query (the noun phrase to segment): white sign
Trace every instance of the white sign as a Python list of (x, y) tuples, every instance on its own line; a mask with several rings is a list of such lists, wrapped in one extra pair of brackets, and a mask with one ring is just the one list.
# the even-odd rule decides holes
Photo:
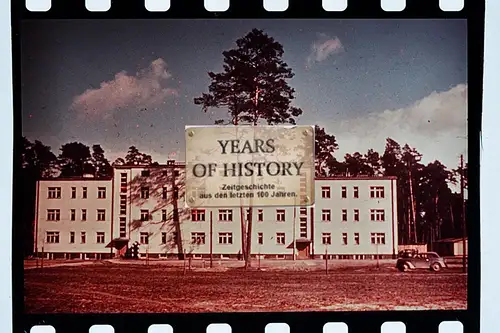
[(314, 204), (314, 149), (315, 143), (313, 126), (210, 126), (204, 127), (186, 126), (186, 202), (189, 207), (281, 206), (304, 206)]

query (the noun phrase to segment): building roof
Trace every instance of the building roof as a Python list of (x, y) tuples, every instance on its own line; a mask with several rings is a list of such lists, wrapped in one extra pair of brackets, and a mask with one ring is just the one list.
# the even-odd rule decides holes
[[(447, 238), (445, 239), (438, 240), (435, 242), (440, 243), (445, 242), (454, 243), (461, 242), (464, 240), (461, 238)], [(468, 239), (468, 237), (465, 237), (466, 242)]]
[(89, 177), (80, 176), (76, 177), (64, 177), (58, 178), (60, 177), (54, 178), (43, 178), (38, 181), (44, 182), (45, 181), (51, 182), (58, 181), (110, 181), (114, 178), (112, 177), (98, 177), (100, 178), (93, 177)]
[[(347, 180), (395, 180), (398, 178), (395, 176), (335, 176), (331, 177), (316, 177), (313, 179), (319, 181), (324, 180), (324, 181)], [(177, 167), (181, 168), (185, 168), (185, 162), (176, 162), (172, 164), (143, 165), (127, 165), (113, 166), (114, 169), (122, 170), (127, 169), (157, 169)], [(78, 177), (52, 178), (45, 178), (40, 181), (80, 181), (84, 180), (95, 181), (101, 181), (112, 180), (114, 177), (100, 177), (102, 178), (80, 176)]]
[(178, 167), (182, 168), (185, 167), (185, 163), (181, 162), (176, 162), (173, 164), (166, 164), (146, 165), (116, 165), (112, 167), (115, 169), (152, 169), (165, 168)]
[(395, 176), (334, 176), (332, 177), (315, 177), (315, 180), (393, 180), (398, 178)]

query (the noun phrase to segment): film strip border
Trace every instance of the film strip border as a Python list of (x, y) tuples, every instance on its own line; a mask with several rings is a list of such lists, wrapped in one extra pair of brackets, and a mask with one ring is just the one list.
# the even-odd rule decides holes
[[(146, 10), (152, 12), (165, 12), (169, 10), (171, 4), (171, 0), (144, 0), (144, 5)], [(85, 6), (88, 11), (95, 12), (105, 12), (110, 10), (112, 0), (85, 0)], [(262, 6), (266, 11), (275, 12), (282, 12), (287, 10), (289, 6), (289, 0), (263, 0)], [(229, 9), (230, 5), (230, 0), (204, 0), (204, 6), (207, 11), (212, 12), (223, 12)], [(390, 12), (396, 12), (404, 10), (406, 6), (406, 0), (380, 0), (380, 5), (383, 10)], [(30, 11), (45, 12), (51, 9), (51, 0), (26, 0), (26, 8)], [(348, 0), (322, 0), (322, 6), (325, 11), (343, 11), (347, 9), (348, 5)], [(464, 7), (464, 0), (439, 0), (439, 8), (444, 11), (451, 12), (461, 11)]]
[(126, 314), (94, 315), (73, 315), (67, 314), (46, 316), (42, 315), (30, 316), (24, 327), (24, 332), (37, 333), (149, 333), (175, 333), (179, 332), (200, 333), (300, 333), (304, 332), (317, 333), (423, 333), (466, 333), (479, 332), (479, 323), (471, 321), (468, 317), (466, 311), (418, 311), (418, 313), (412, 312), (376, 312), (354, 313), (295, 313), (273, 314), (262, 313), (258, 315), (254, 314), (184, 314), (148, 315)]
[[(54, 315), (22, 315), (21, 321), (19, 310), (15, 315), (14, 332), (20, 331), (37, 333), (50, 332), (89, 332), (96, 333), (117, 332), (212, 332), (214, 328), (219, 332), (307, 332), (344, 333), (347, 326), (349, 333), (366, 332), (381, 332), (391, 322), (398, 331), (391, 329), (391, 333), (399, 333), (404, 324), (404, 332), (409, 333), (425, 332), (438, 333), (479, 332), (479, 317), (472, 317), (472, 310), (479, 316), (478, 297), (479, 288), (475, 286), (476, 278), (472, 279), (469, 274), (471, 283), (468, 290), (469, 311), (447, 311), (328, 313), (240, 314), (229, 313), (223, 314), (119, 314), (107, 315), (103, 314), (81, 315), (68, 314)], [(144, 0), (126, 1), (111, 0), (109, 10), (105, 12), (92, 12), (87, 9), (85, 0), (52, 0), (50, 10), (43, 12), (31, 12), (26, 7), (25, 1), (12, 0), (13, 25), (18, 24), (18, 19), (73, 18), (252, 18), (412, 18), (472, 18), (481, 30), (483, 25), (484, 1), (465, 0), (462, 11), (446, 12), (441, 9), (439, 0), (422, 1), (418, 0), (407, 0), (404, 9), (400, 11), (385, 11), (380, 0), (348, 0), (344, 11), (328, 11), (321, 0), (290, 0), (285, 11), (268, 11), (263, 5), (263, 0), (247, 1), (232, 0), (226, 11), (208, 11), (203, 0), (171, 0), (167, 11), (154, 12), (148, 11)], [(472, 88), (470, 93), (480, 102), (479, 96)], [(478, 267), (472, 267), (474, 276), (478, 277)], [(470, 42), (476, 45), (483, 38), (475, 35), (476, 42)], [(473, 63), (479, 59), (474, 55), (469, 60)], [(472, 247), (471, 255), (480, 252)], [(470, 140), (469, 144), (474, 148), (475, 140)], [(473, 80), (480, 83), (477, 76)]]
[(430, 0), (426, 1), (416, 0), (256, 0), (252, 1), (232, 0), (136, 0), (130, 1), (108, 0), (26, 0), (16, 1), (12, 0), (12, 7), (13, 15), (22, 18), (144, 18), (166, 18), (170, 17), (181, 18), (237, 18), (329, 18), (333, 17), (352, 18), (373, 18), (377, 17), (398, 18), (465, 18), (467, 12), (476, 11), (480, 6), (484, 7), (484, 1), (462, 0)]

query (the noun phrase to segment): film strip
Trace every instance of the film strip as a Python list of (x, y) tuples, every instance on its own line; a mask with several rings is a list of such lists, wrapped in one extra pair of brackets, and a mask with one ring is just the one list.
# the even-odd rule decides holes
[[(90, 332), (94, 333), (121, 332), (297, 332), (466, 333), (479, 331), (479, 224), (467, 222), (479, 220), (479, 137), (481, 117), (484, 1), (388, 1), (345, 0), (235, 1), (97, 1), (12, 1), (14, 96), (16, 141), (15, 156), (23, 156), (23, 163), (15, 164), (14, 193), (13, 228), (13, 303), (15, 332)], [(288, 208), (254, 207), (252, 222), (243, 222), (239, 209), (182, 209), (184, 190), (178, 174), (161, 172), (162, 168), (184, 168), (182, 135), (185, 125), (213, 125), (224, 112), (211, 110), (219, 105), (230, 109), (234, 100), (210, 100), (216, 79), (206, 72), (223, 72), (223, 51), (236, 48), (235, 40), (258, 39), (257, 50), (268, 35), (284, 49), (285, 61), (294, 70), (292, 107), (297, 99), (307, 120), (297, 120), (317, 126), (315, 205), (297, 207), (297, 223)], [(245, 83), (230, 81), (249, 98), (228, 123), (236, 124), (253, 114), (240, 110), (249, 105), (269, 107), (273, 91), (262, 77), (249, 95)], [(465, 111), (466, 118), (437, 114), (447, 107)], [(39, 157), (50, 148), (47, 160), (29, 160), (27, 147)], [(252, 61), (235, 52), (239, 64), (225, 62), (228, 68)], [(384, 120), (396, 116), (402, 127), (395, 133), (397, 123)], [(381, 139), (374, 147), (357, 142)], [(284, 117), (295, 118), (286, 103)], [(279, 46), (270, 59), (281, 59)], [(395, 139), (393, 156), (387, 138)], [(434, 163), (451, 150), (451, 158)], [(41, 168), (33, 175), (28, 163)], [(454, 178), (437, 184), (436, 177)], [(459, 141), (446, 141), (466, 133)], [(457, 157), (466, 152), (462, 165)], [(467, 113), (469, 102), (475, 112)], [(219, 37), (207, 37), (211, 30)]]

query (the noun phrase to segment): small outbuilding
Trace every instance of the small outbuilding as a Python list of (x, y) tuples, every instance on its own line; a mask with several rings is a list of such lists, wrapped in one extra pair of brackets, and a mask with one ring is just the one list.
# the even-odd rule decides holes
[[(433, 245), (433, 250), (441, 256), (463, 256), (464, 250), (463, 242), (463, 238), (448, 238), (435, 241)], [(468, 256), (468, 238), (465, 238), (465, 246), (466, 256)]]

